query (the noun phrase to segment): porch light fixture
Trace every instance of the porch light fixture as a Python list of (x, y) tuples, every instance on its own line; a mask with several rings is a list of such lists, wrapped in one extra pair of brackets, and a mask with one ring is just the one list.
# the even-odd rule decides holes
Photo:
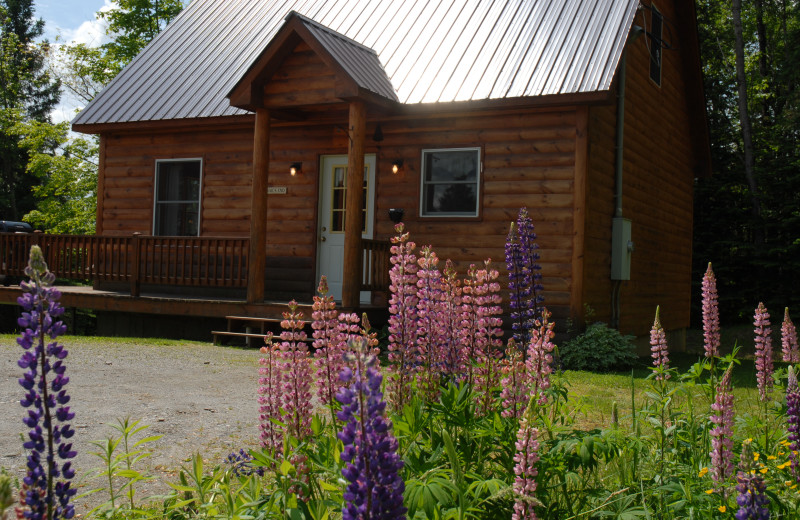
[(397, 159), (393, 161), (392, 166), (392, 173), (394, 174), (398, 174), (403, 169), (404, 161), (401, 159)]
[(296, 162), (291, 164), (289, 172), (291, 176), (295, 176), (298, 173), (302, 172), (302, 163), (300, 162)]

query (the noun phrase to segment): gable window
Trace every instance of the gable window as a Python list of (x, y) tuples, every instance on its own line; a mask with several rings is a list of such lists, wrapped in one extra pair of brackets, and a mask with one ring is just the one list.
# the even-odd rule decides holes
[(650, 42), (650, 78), (659, 86), (661, 86), (662, 66), (663, 16), (657, 9), (655, 5), (651, 5), (651, 19)]
[(197, 159), (156, 160), (153, 234), (161, 236), (199, 236), (199, 213), (200, 203), (202, 159)]
[(422, 151), (422, 177), (420, 210), (421, 216), (438, 217), (478, 217), (478, 209), (480, 178), (480, 148), (455, 148), (453, 149), (431, 149)]

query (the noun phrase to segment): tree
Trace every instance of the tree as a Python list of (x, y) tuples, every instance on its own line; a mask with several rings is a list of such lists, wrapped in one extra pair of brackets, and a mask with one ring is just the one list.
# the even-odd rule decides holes
[(49, 121), (49, 113), (58, 102), (60, 85), (58, 81), (53, 81), (43, 65), (48, 48), (47, 42), (38, 45), (34, 40), (43, 34), (43, 20), (34, 20), (32, 0), (2, 0), (0, 4), (0, 206), (8, 209), (3, 215), (4, 219), (17, 220), (34, 206), (30, 191), (36, 180), (26, 175), (27, 156), (19, 147), (19, 136), (12, 130), (23, 121)]

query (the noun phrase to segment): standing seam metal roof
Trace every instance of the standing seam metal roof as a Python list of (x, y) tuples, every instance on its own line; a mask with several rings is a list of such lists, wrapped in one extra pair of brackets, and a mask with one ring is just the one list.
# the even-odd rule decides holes
[(276, 34), (291, 10), (301, 14), (310, 30), (359, 85), (378, 94), (405, 104), (446, 102), (609, 91), (640, 0), (195, 0), (73, 120), (74, 125), (238, 115), (247, 111), (230, 106), (226, 96)]

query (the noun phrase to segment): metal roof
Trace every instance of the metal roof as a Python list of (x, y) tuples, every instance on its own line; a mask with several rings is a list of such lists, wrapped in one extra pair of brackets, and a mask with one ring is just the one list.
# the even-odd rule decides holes
[[(446, 102), (609, 91), (639, 0), (192, 0), (180, 15), (141, 52), (73, 121), (75, 125), (205, 117), (244, 114), (244, 110), (230, 106), (226, 96), (274, 37), (292, 10), (306, 17), (309, 29), (357, 82), (372, 91), (405, 104)], [(380, 74), (374, 62), (365, 61), (364, 56), (376, 56), (385, 74)], [(359, 48), (355, 42), (375, 51), (374, 55)], [(386, 90), (392, 86), (394, 97)]]

